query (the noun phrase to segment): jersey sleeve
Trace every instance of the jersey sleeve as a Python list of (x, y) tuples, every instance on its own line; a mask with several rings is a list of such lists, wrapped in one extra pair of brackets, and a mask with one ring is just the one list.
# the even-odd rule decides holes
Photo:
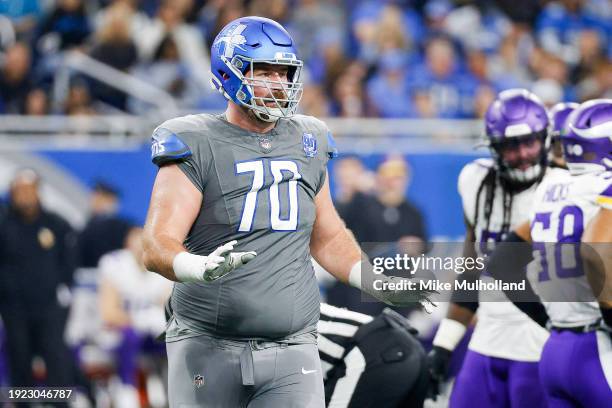
[(306, 117), (311, 121), (309, 126), (313, 126), (317, 129), (316, 140), (316, 155), (321, 164), (318, 184), (315, 192), (318, 193), (324, 184), (327, 173), (327, 164), (329, 160), (338, 157), (338, 152), (334, 138), (328, 126), (321, 120), (311, 117)]
[(605, 209), (612, 210), (612, 173), (602, 182), (604, 188), (601, 188), (599, 194), (596, 196), (595, 201), (597, 205)]
[(326, 165), (330, 159), (338, 157), (338, 151), (335, 140), (331, 131), (326, 124), (326, 123), (318, 119), (311, 117), (308, 118), (313, 121), (314, 125), (317, 129), (317, 145), (316, 149), (324, 165)]
[(162, 125), (153, 132), (151, 144), (151, 159), (154, 164), (161, 167), (166, 164), (180, 162), (192, 156), (192, 152), (188, 145), (175, 133)]
[(327, 160), (333, 159), (338, 157), (338, 152), (334, 138), (331, 131), (327, 128), (327, 147), (326, 152)]
[(196, 187), (199, 191), (203, 192), (207, 182), (208, 169), (211, 162), (210, 148), (204, 135), (190, 128), (191, 124), (179, 118), (165, 122), (154, 131), (152, 136), (151, 155), (152, 162), (159, 167), (172, 163), (176, 164), (181, 170)]
[(488, 172), (493, 165), (492, 161), (487, 159), (478, 159), (466, 165), (462, 170), (458, 178), (458, 192), (461, 198), (464, 213), (467, 220), (472, 226), (475, 224), (475, 215), (477, 196), (480, 185)]

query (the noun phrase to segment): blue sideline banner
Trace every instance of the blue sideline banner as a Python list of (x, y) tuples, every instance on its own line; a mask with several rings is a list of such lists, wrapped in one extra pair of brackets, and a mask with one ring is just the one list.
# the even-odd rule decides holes
[[(134, 149), (38, 149), (27, 153), (28, 160), (21, 159), (18, 165), (35, 165), (37, 161), (45, 162), (45, 168), (53, 167), (54, 171), (43, 170), (43, 177), (51, 174), (71, 180), (72, 184), (80, 184), (79, 188), (70, 190), (68, 201), (86, 203), (88, 193), (96, 180), (103, 180), (115, 186), (121, 193), (121, 214), (139, 223), (143, 223), (145, 219), (153, 183), (157, 169), (150, 161), (150, 153), (148, 145), (144, 144)], [(423, 212), (427, 222), (429, 236), (449, 240), (459, 239), (464, 233), (462, 210), (456, 184), (460, 170), (467, 163), (480, 155), (473, 153), (460, 153), (428, 151), (407, 154), (405, 157), (411, 168), (411, 183), (407, 191), (408, 196)], [(374, 170), (386, 157), (382, 154), (357, 155), (368, 168)], [(339, 158), (330, 161), (330, 174), (333, 174), (333, 168), (338, 159), (342, 159), (342, 154)], [(332, 195), (335, 188), (333, 176), (331, 181)], [(75, 191), (81, 191), (83, 196), (77, 197)], [(61, 180), (53, 180), (54, 183), (62, 184)]]

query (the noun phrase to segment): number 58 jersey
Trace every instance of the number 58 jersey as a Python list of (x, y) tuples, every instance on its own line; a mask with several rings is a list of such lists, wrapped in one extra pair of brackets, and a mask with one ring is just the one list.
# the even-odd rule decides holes
[(553, 324), (558, 327), (568, 327), (586, 325), (594, 322), (601, 317), (599, 309), (583, 271), (579, 244), (585, 228), (601, 208), (612, 208), (612, 172), (590, 173), (572, 177), (567, 170), (555, 169), (547, 174), (537, 189), (530, 215), (530, 222), (534, 259), (528, 267), (528, 277), (536, 293), (541, 297)]
[(312, 117), (297, 115), (289, 119), (280, 119), (273, 130), (265, 134), (250, 132), (228, 122), (223, 114), (216, 116), (201, 114), (172, 119), (159, 126), (153, 134), (152, 161), (159, 166), (175, 162), (203, 196), (200, 211), (184, 243), (189, 252), (200, 255), (207, 255), (220, 245), (235, 239), (237, 251), (256, 251), (258, 255), (254, 260), (212, 283), (176, 283), (171, 300), (175, 317), (183, 332), (202, 333), (219, 337), (241, 339), (277, 339), (315, 330), (319, 315), (319, 291), (310, 259), (309, 244), (315, 217), (315, 197), (325, 182), (327, 160), (335, 155), (333, 140), (325, 124)]

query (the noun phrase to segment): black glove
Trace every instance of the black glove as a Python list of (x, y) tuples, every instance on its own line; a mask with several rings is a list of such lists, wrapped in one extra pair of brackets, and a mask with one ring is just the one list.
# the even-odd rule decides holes
[(444, 348), (435, 345), (427, 357), (427, 364), (430, 375), (430, 379), (428, 391), (428, 398), (436, 400), (441, 391), (440, 389), (441, 385), (445, 382), (452, 355), (452, 352)]

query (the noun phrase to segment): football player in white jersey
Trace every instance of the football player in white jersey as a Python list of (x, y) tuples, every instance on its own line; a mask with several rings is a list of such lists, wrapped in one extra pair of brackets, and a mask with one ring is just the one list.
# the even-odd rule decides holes
[[(563, 154), (561, 142), (561, 133), (566, 130), (566, 124), (569, 116), (580, 104), (573, 102), (560, 102), (551, 107), (549, 111), (549, 116), (551, 127), (550, 137), (551, 141), (551, 145), (549, 157), (550, 160), (549, 167), (556, 168), (561, 168), (567, 170), (567, 166)], [(552, 172), (548, 171), (545, 176), (546, 177)]]
[[(529, 265), (528, 278), (544, 304), (550, 320), (551, 335), (544, 348), (540, 364), (540, 375), (545, 391), (548, 406), (556, 408), (608, 406), (612, 400), (612, 344), (610, 340), (610, 308), (605, 301), (598, 305), (587, 276), (592, 268), (589, 262), (582, 263), (580, 242), (612, 243), (612, 140), (612, 100), (594, 100), (583, 104), (570, 115), (561, 138), (569, 172), (556, 172), (548, 174), (537, 189), (527, 230), (524, 225), (515, 232), (523, 241), (531, 241), (534, 261)], [(509, 277), (522, 269), (520, 264), (526, 263), (532, 256), (525, 257), (515, 248), (500, 246), (491, 257), (489, 268), (496, 277)], [(595, 254), (589, 251), (586, 258), (600, 257), (598, 264), (611, 258), (608, 254)], [(508, 267), (508, 257), (515, 259)], [(601, 288), (596, 288), (599, 296)]]
[[(511, 303), (501, 292), (480, 292), (477, 302), (468, 302), (455, 295), (447, 316), (441, 323), (433, 342), (434, 347), (429, 356), (430, 370), (433, 378), (432, 393), (436, 393), (437, 386), (446, 373), (451, 354), (464, 335), (467, 327), (478, 309), (478, 321), (474, 330), (463, 365), (455, 381), (450, 400), (450, 407), (535, 407), (544, 405), (544, 398), (538, 379), (538, 363), (543, 345), (549, 334)], [(458, 187), (462, 199), (466, 225), (464, 256), (483, 255), (487, 249), (487, 243), (499, 241), (527, 217), (535, 189), (546, 170), (549, 121), (545, 107), (536, 96), (524, 89), (511, 89), (500, 93), (488, 109), (485, 118), (486, 133), (494, 159), (479, 159), (466, 165), (459, 176)], [(489, 275), (481, 279), (492, 279)]]

